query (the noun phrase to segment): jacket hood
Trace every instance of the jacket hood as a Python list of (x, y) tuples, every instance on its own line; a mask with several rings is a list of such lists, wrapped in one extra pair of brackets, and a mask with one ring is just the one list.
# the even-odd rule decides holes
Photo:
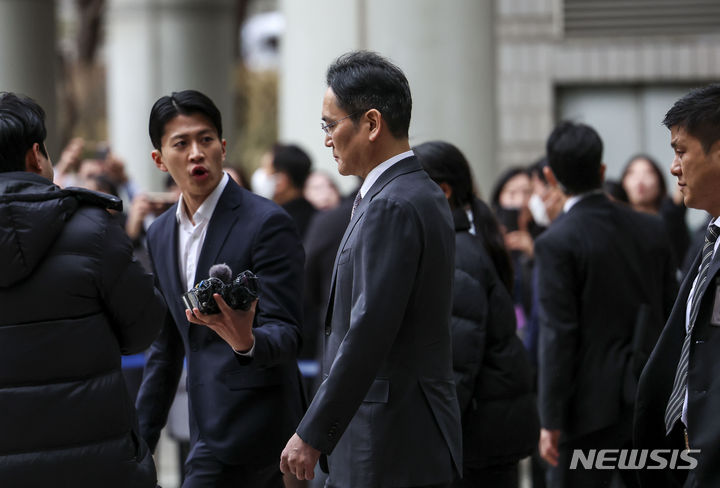
[(8, 287), (24, 279), (30, 275), (44, 257), (63, 229), (66, 223), (79, 207), (84, 202), (108, 208), (123, 208), (120, 200), (116, 197), (78, 188), (61, 189), (48, 180), (36, 174), (25, 172), (0, 173), (0, 287)]

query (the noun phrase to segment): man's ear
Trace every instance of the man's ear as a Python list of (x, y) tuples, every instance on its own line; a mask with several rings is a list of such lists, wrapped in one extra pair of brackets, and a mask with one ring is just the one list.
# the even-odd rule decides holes
[(374, 142), (379, 136), (381, 131), (384, 127), (384, 122), (381, 113), (376, 109), (371, 109), (365, 113), (364, 117), (365, 117), (369, 125), (369, 132), (368, 139)]
[(168, 172), (168, 170), (163, 161), (162, 155), (161, 151), (157, 150), (153, 150), (151, 153), (151, 156), (157, 167), (159, 169), (164, 172)]
[(544, 175), (547, 182), (551, 187), (558, 188), (559, 184), (553, 172), (549, 166), (545, 166), (543, 169), (543, 175)]
[(280, 191), (284, 191), (292, 186), (290, 178), (288, 174), (284, 172), (275, 172), (273, 174), (275, 182), (275, 190), (276, 192)]
[(600, 180), (601, 184), (604, 183), (605, 179), (606, 167), (607, 169), (606, 164), (602, 163), (599, 170), (600, 174)]
[(25, 171), (38, 174), (42, 174), (41, 158), (43, 157), (40, 147), (39, 143), (33, 143), (32, 147), (26, 152), (25, 159)]

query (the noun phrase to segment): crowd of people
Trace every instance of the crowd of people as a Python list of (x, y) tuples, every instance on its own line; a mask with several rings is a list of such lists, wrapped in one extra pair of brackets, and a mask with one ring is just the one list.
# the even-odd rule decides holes
[[(141, 192), (109, 146), (71, 139), (54, 167), (45, 147), (45, 113), (31, 98), (0, 93), (0, 303), (6, 311), (0, 323), (4, 436), (0, 446), (1, 486), (83, 486), (156, 487), (157, 478), (152, 456), (164, 427), (181, 443), (182, 487), (304, 487), (320, 473), (326, 487), (518, 487), (520, 460), (531, 457), (532, 487), (714, 486), (719, 439), (711, 419), (719, 397), (713, 348), (720, 323), (720, 258), (716, 257), (720, 200), (720, 85), (694, 90), (670, 108), (664, 121), (676, 156), (670, 168), (678, 189), (669, 193), (662, 166), (646, 153), (631, 156), (617, 181), (606, 179), (602, 139), (590, 125), (561, 121), (548, 136), (545, 154), (529, 166), (509, 168), (499, 176), (486, 203), (477, 192), (470, 165), (459, 147), (440, 140), (409, 146), (410, 84), (399, 68), (375, 53), (360, 51), (341, 56), (328, 68), (321, 115), (324, 140), (342, 174), (357, 176), (358, 189), (342, 196), (331, 175), (313, 171), (310, 156), (295, 144), (274, 144), (250, 178), (228, 162), (220, 112), (211, 99), (196, 90), (176, 91), (157, 100), (148, 116), (153, 164), (166, 175), (163, 192)], [(601, 449), (692, 454), (695, 464), (685, 471), (668, 462), (661, 469), (578, 466), (578, 461)], [(192, 306), (181, 295), (218, 281), (223, 288), (246, 269), (258, 276), (260, 298), (240, 307), (218, 287)], [(685, 223), (686, 206), (709, 212), (700, 240), (692, 237)], [(230, 268), (226, 276), (210, 271), (219, 262)]]

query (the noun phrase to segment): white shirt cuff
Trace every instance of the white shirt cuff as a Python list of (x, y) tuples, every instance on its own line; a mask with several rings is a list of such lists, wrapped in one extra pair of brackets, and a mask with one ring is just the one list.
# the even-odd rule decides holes
[(255, 343), (254, 333), (253, 336), (253, 344), (249, 351), (242, 352), (234, 349), (235, 348), (232, 348), (235, 353), (241, 356), (246, 357), (254, 357)]

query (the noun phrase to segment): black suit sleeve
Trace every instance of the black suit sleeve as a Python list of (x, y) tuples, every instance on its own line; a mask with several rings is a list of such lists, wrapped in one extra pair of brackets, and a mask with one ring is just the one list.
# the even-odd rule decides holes
[(285, 213), (276, 212), (270, 215), (263, 223), (253, 242), (252, 253), (252, 270), (259, 277), (260, 289), (260, 296), (257, 307), (256, 326), (253, 331), (255, 338), (255, 349), (253, 358), (236, 355), (238, 361), (242, 364), (254, 361), (265, 367), (272, 366), (296, 360), (301, 341), (302, 299), (304, 252), (298, 235), (293, 223)]
[(581, 285), (576, 275), (573, 253), (558, 242), (553, 242), (540, 238), (536, 243), (535, 249), (538, 268), (538, 288), (540, 308), (539, 367), (539, 403), (541, 427), (552, 430), (562, 429), (569, 399), (573, 392), (576, 358), (580, 340), (579, 325), (579, 312), (577, 300), (577, 293)]
[(184, 348), (180, 335), (171, 313), (167, 313), (160, 334), (150, 347), (147, 354), (142, 384), (136, 402), (136, 407), (138, 414), (140, 433), (153, 452), (159, 440), (161, 431), (167, 421), (168, 414), (176, 393), (183, 366)]

